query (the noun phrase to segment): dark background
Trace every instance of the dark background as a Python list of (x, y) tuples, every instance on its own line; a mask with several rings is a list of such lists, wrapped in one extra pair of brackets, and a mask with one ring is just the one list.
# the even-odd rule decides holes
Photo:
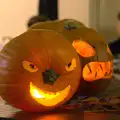
[(58, 0), (39, 0), (39, 6), (38, 11), (39, 15), (43, 15), (47, 16), (50, 20), (54, 20), (58, 19)]

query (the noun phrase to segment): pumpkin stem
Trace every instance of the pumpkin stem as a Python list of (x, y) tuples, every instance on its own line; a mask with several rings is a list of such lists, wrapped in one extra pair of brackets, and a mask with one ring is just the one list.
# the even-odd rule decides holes
[(43, 74), (43, 79), (45, 84), (54, 84), (55, 83), (57, 79), (60, 75), (59, 75), (52, 69), (48, 69), (50, 70), (45, 70), (47, 71), (43, 72), (42, 76)]
[(74, 24), (70, 23), (65, 23), (67, 24), (63, 27), (68, 30), (72, 30), (76, 29), (76, 26)]
[(64, 22), (64, 28), (68, 30), (73, 30), (79, 28), (80, 28), (80, 24), (79, 24), (72, 20), (73, 21), (70, 20), (68, 20)]

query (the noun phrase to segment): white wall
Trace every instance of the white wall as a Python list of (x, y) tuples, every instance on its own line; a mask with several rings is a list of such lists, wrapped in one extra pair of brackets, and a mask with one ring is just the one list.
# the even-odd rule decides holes
[(115, 28), (116, 22), (116, 18), (117, 14), (120, 10), (120, 0), (99, 0), (101, 1), (100, 4), (100, 26), (103, 28)]
[[(0, 40), (1, 40), (3, 36), (9, 36), (13, 37), (22, 33), (26, 30), (26, 24), (28, 19), (32, 16), (36, 14), (37, 14), (38, 6), (38, 0), (0, 0), (0, 18), (1, 16), (0, 25)], [(91, 0), (59, 0), (59, 17), (60, 19), (65, 18), (71, 18), (79, 20), (88, 26), (89, 26), (89, 1)]]
[(65, 18), (72, 18), (78, 20), (79, 20), (85, 24), (85, 25), (89, 26), (89, 4), (90, 0), (59, 0), (59, 17), (60, 19)]
[(13, 37), (20, 34), (26, 30), (26, 23), (27, 21), (31, 16), (36, 14), (37, 13), (37, 9), (38, 5), (37, 4), (38, 0), (0, 0), (0, 19), (1, 17), (0, 22), (0, 39), (2, 39), (2, 36), (11, 36)]
[(99, 19), (100, 17), (99, 22), (99, 32), (101, 32), (105, 37), (108, 41), (111, 41), (117, 38), (116, 26), (116, 22), (117, 18), (116, 17), (118, 13), (119, 11), (120, 13), (120, 0), (100, 0), (100, 15)]

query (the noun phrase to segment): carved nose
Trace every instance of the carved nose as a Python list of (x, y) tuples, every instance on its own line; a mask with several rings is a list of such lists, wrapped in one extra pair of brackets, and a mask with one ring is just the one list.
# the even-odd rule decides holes
[(57, 79), (60, 75), (59, 75), (52, 69), (48, 69), (50, 70), (46, 70), (46, 71), (42, 73), (44, 82), (46, 84), (54, 84), (55, 83)]

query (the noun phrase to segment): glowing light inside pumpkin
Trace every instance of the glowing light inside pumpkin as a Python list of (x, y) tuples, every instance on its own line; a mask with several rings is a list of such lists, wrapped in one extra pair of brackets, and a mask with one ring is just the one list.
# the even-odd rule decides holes
[(47, 92), (44, 91), (38, 88), (34, 85), (33, 84), (31, 81), (30, 86), (30, 93), (33, 98), (39, 103), (45, 106), (52, 106), (56, 105), (62, 101), (67, 97), (69, 92), (70, 92), (70, 85), (69, 85), (63, 90), (55, 93)]
[(23, 68), (32, 73), (35, 72), (39, 71), (38, 70), (38, 67), (33, 63), (28, 61), (23, 61)]
[(41, 94), (39, 94), (39, 93), (36, 89), (32, 89), (31, 93), (32, 92), (34, 96), (34, 97), (39, 98), (44, 98), (45, 96)]
[(82, 56), (85, 57), (91, 57), (95, 55), (95, 53), (96, 53), (94, 48), (86, 42), (85, 42), (81, 40), (74, 40), (72, 44), (73, 46), (77, 52), (78, 53)]
[(112, 62), (110, 61), (108, 62), (91, 62), (86, 65), (85, 66), (83, 69), (83, 76), (84, 80), (89, 81), (93, 81), (104, 78), (110, 78), (112, 75), (112, 71), (113, 67), (112, 66)]

